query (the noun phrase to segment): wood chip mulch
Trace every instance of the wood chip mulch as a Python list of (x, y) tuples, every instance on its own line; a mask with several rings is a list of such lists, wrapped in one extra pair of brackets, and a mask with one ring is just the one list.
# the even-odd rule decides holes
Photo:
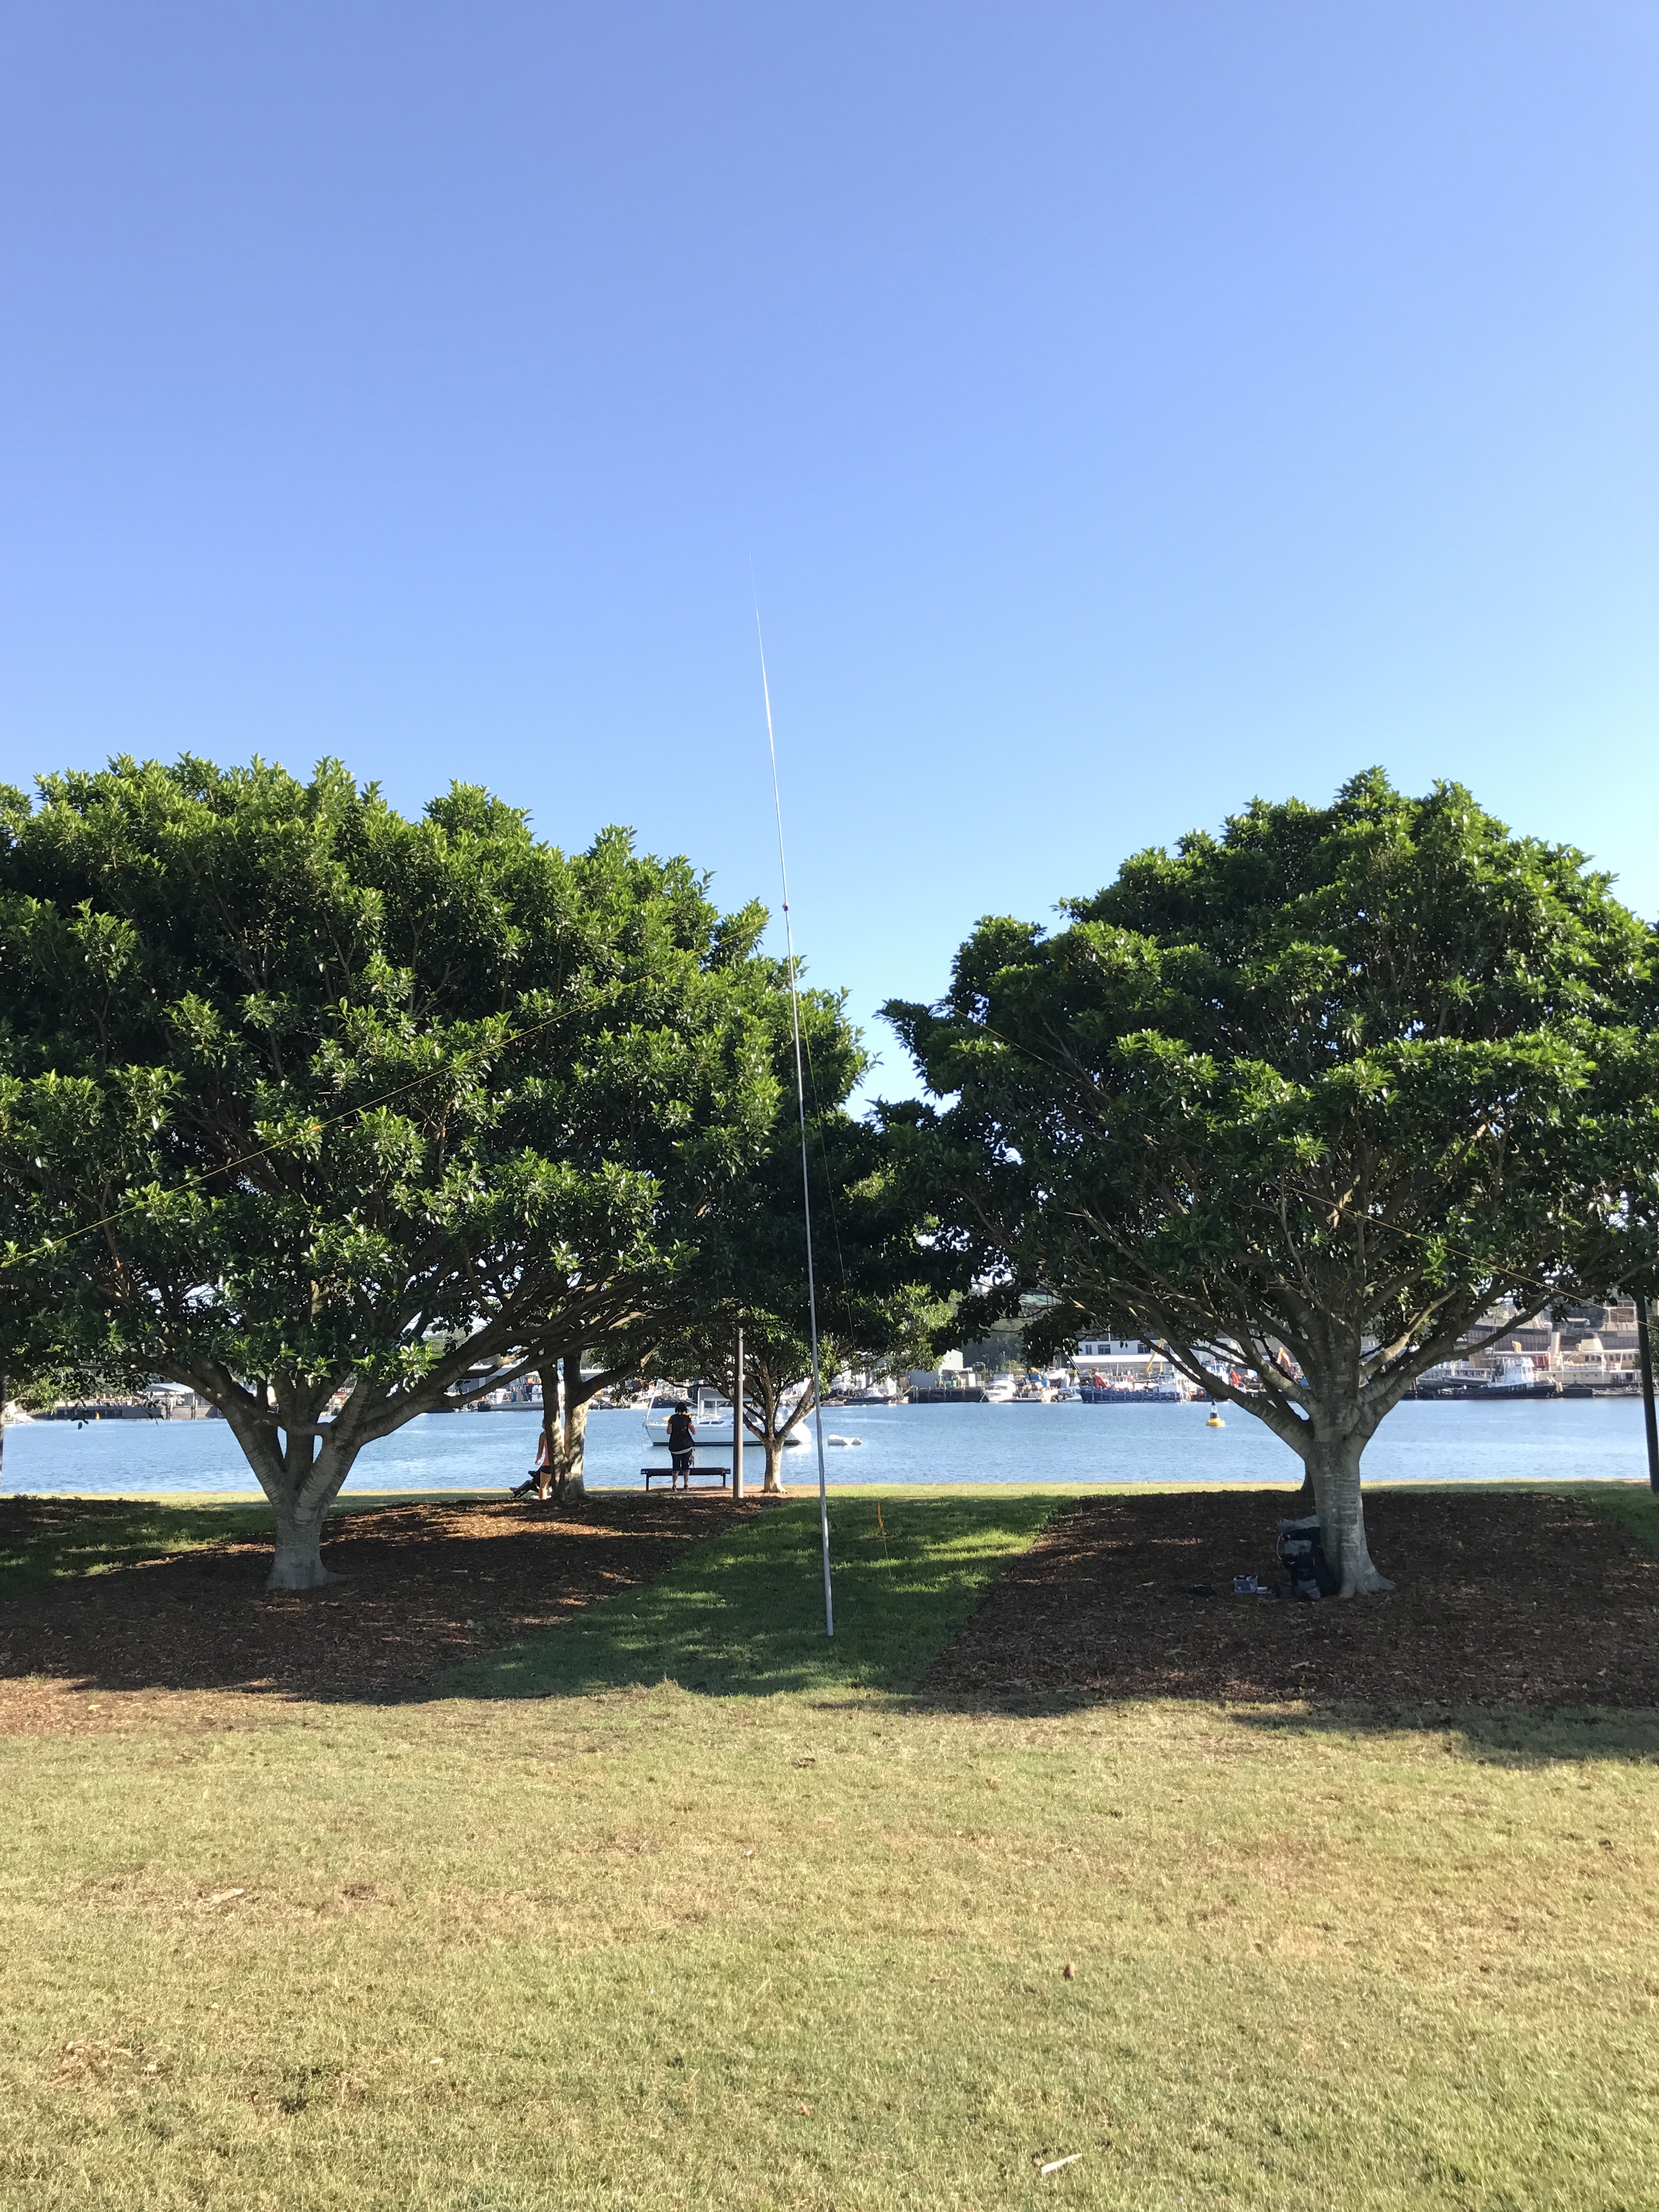
[[(592, 1599), (634, 1587), (663, 1571), (687, 1544), (764, 1509), (700, 1494), (598, 1492), (572, 1508), (500, 1500), (356, 1508), (331, 1521), (323, 1559), (339, 1583), (303, 1595), (264, 1594), (270, 1541), (234, 1540), (81, 1578), (49, 1591), (9, 1595), (0, 1611), (0, 1734), (120, 1726), (158, 1703), (176, 1712), (192, 1693), (215, 1693), (202, 1708), (204, 1724), (245, 1715), (283, 1698), (379, 1698), (404, 1694), (453, 1663), (556, 1623)], [(8, 1500), (9, 1515), (97, 1511), (95, 1504)]]
[(1210, 1700), (1531, 1708), (1659, 1705), (1659, 1558), (1606, 1517), (1569, 1497), (1522, 1493), (1443, 1496), (1378, 1491), (1366, 1500), (1371, 1557), (1397, 1588), (1375, 1598), (1306, 1603), (1234, 1595), (1236, 1574), (1276, 1579), (1273, 1550), (1279, 1517), (1294, 1510), (1285, 1491), (1271, 1491), (1089, 1499), (1055, 1523), (1008, 1571), (977, 1616), (930, 1671), (924, 1689), (944, 1699), (1040, 1708), (1146, 1695)]

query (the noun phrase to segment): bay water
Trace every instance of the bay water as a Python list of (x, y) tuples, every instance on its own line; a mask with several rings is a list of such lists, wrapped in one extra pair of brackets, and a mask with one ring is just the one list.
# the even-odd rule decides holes
[[(830, 1445), (825, 1461), (832, 1484), (1001, 1482), (1089, 1484), (1287, 1483), (1299, 1479), (1299, 1463), (1261, 1424), (1237, 1408), (1224, 1408), (1224, 1428), (1206, 1427), (1206, 1403), (1182, 1405), (976, 1404), (828, 1408), (826, 1434), (860, 1438), (857, 1446)], [(1404, 1403), (1388, 1417), (1364, 1456), (1370, 1481), (1486, 1481), (1644, 1480), (1647, 1473), (1640, 1403), (1607, 1400)], [(108, 1495), (258, 1492), (227, 1425), (216, 1420), (21, 1423), (5, 1431), (4, 1492)], [(522, 1480), (535, 1455), (540, 1415), (528, 1410), (425, 1416), (364, 1451), (350, 1479), (349, 1492), (501, 1492)], [(595, 1412), (587, 1425), (586, 1473), (595, 1487), (638, 1487), (643, 1466), (665, 1461), (636, 1413)], [(783, 1480), (793, 1488), (816, 1482), (816, 1454), (808, 1448), (786, 1453)], [(757, 1486), (762, 1457), (751, 1444), (745, 1470)], [(715, 1447), (701, 1456), (722, 1463), (730, 1451)]]

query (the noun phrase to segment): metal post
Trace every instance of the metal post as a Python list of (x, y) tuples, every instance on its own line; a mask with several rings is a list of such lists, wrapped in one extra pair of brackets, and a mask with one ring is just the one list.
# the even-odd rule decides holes
[(1644, 1293), (1637, 1298), (1638, 1353), (1641, 1380), (1650, 1484), (1652, 1491), (1659, 1493), (1659, 1424), (1656, 1419), (1655, 1392), (1648, 1298)]
[(744, 1495), (744, 1369), (743, 1333), (739, 1322), (736, 1334), (732, 1410), (733, 1431), (732, 1467), (732, 1495), (734, 1501), (741, 1500)]

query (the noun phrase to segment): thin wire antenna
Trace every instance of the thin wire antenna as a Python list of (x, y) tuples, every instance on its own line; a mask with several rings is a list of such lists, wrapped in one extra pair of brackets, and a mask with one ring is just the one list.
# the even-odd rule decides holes
[(777, 830), (795, 1063), (801, 1155), (812, 1382), (817, 1462), (826, 1637), (834, 1638), (834, 1626), (825, 1459), (814, 1263), (802, 1040), (775, 743), (760, 617), (757, 605), (756, 617)]

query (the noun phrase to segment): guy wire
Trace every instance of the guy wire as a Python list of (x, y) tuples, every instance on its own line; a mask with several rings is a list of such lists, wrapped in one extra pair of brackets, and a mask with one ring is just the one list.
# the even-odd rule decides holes
[(757, 605), (756, 617), (778, 840), (799, 1123), (814, 1414), (818, 1471), (822, 1563), (827, 1638), (834, 1638), (834, 1625), (822, 1397), (812, 1234), (803, 1048), (776, 752), (761, 623)]

